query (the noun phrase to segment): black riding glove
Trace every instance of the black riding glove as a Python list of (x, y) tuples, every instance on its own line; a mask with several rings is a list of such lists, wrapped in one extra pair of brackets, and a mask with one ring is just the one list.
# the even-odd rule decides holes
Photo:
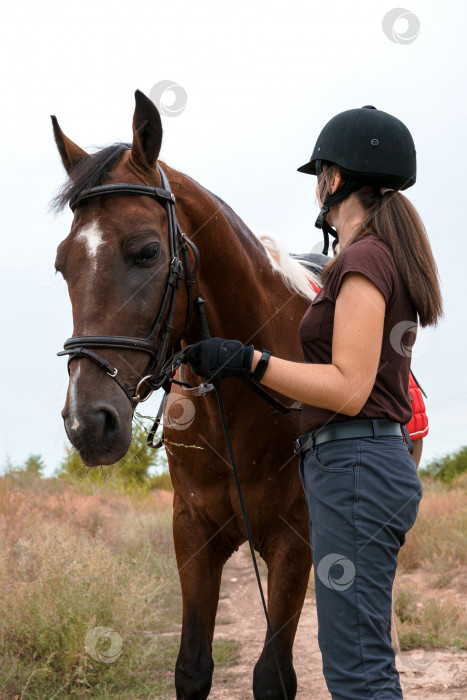
[(199, 342), (184, 349), (181, 359), (183, 363), (189, 363), (193, 372), (208, 382), (215, 383), (226, 377), (235, 376), (250, 376), (254, 350), (254, 345), (245, 346), (239, 341), (214, 337)]

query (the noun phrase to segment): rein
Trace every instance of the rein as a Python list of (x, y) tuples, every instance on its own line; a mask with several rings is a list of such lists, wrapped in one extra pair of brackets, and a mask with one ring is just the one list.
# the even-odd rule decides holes
[[(288, 695), (276, 647), (275, 638), (269, 616), (257, 562), (253, 540), (250, 528), (238, 471), (231, 441), (227, 418), (220, 391), (220, 383), (217, 379), (213, 385), (208, 385), (215, 389), (220, 415), (233, 472), (243, 520), (251, 555), (266, 621), (268, 631), (282, 691), (285, 700), (288, 700)], [(202, 339), (208, 339), (210, 336), (207, 320), (204, 308), (204, 300), (197, 298), (197, 303), (201, 329)], [(246, 386), (253, 386), (253, 382), (248, 382)]]

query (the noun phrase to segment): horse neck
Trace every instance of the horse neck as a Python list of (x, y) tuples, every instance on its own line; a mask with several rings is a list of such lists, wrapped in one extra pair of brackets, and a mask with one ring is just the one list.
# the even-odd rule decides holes
[[(180, 187), (173, 187), (183, 215), (180, 220), (187, 234), (199, 248), (201, 262), (195, 287), (195, 296), (200, 296), (206, 301), (205, 308), (211, 336), (237, 339), (260, 348), (276, 349), (282, 339), (291, 346), (288, 354), (300, 357), (298, 338), (298, 325), (307, 307), (307, 300), (286, 288), (279, 274), (275, 273), (263, 245), (228, 205), (188, 178), (184, 177)], [(187, 343), (197, 342), (201, 338), (199, 325), (197, 317), (185, 337)]]

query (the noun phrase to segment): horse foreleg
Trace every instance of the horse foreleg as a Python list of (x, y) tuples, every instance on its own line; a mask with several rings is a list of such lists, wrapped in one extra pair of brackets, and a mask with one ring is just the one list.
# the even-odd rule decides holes
[[(268, 566), (268, 611), (275, 645), (288, 700), (295, 698), (297, 689), (297, 681), (292, 659), (292, 649), (298, 623), (306, 592), (311, 565), (311, 550), (308, 541), (308, 532), (304, 530), (302, 538), (290, 529), (274, 537), (267, 543), (263, 555)], [(284, 694), (280, 680), (269, 632), (267, 632), (263, 651), (254, 669), (253, 690), (255, 700), (284, 700)], [(294, 529), (300, 533), (303, 529), (295, 520)]]
[(181, 643), (175, 670), (176, 700), (204, 700), (208, 697), (211, 687), (214, 663), (212, 657), (212, 644), (222, 571), (226, 558), (215, 544), (216, 537), (222, 536), (203, 533), (187, 511), (175, 512), (174, 519), (174, 541), (183, 599), (183, 611)]

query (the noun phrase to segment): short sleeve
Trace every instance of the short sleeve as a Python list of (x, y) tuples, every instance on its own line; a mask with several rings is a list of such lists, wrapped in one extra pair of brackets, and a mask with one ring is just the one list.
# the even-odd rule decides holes
[(330, 289), (333, 299), (337, 298), (344, 275), (349, 272), (355, 272), (363, 274), (381, 291), (388, 305), (394, 290), (395, 278), (395, 266), (390, 249), (382, 241), (371, 239), (362, 239), (343, 251), (331, 272), (329, 281)]

